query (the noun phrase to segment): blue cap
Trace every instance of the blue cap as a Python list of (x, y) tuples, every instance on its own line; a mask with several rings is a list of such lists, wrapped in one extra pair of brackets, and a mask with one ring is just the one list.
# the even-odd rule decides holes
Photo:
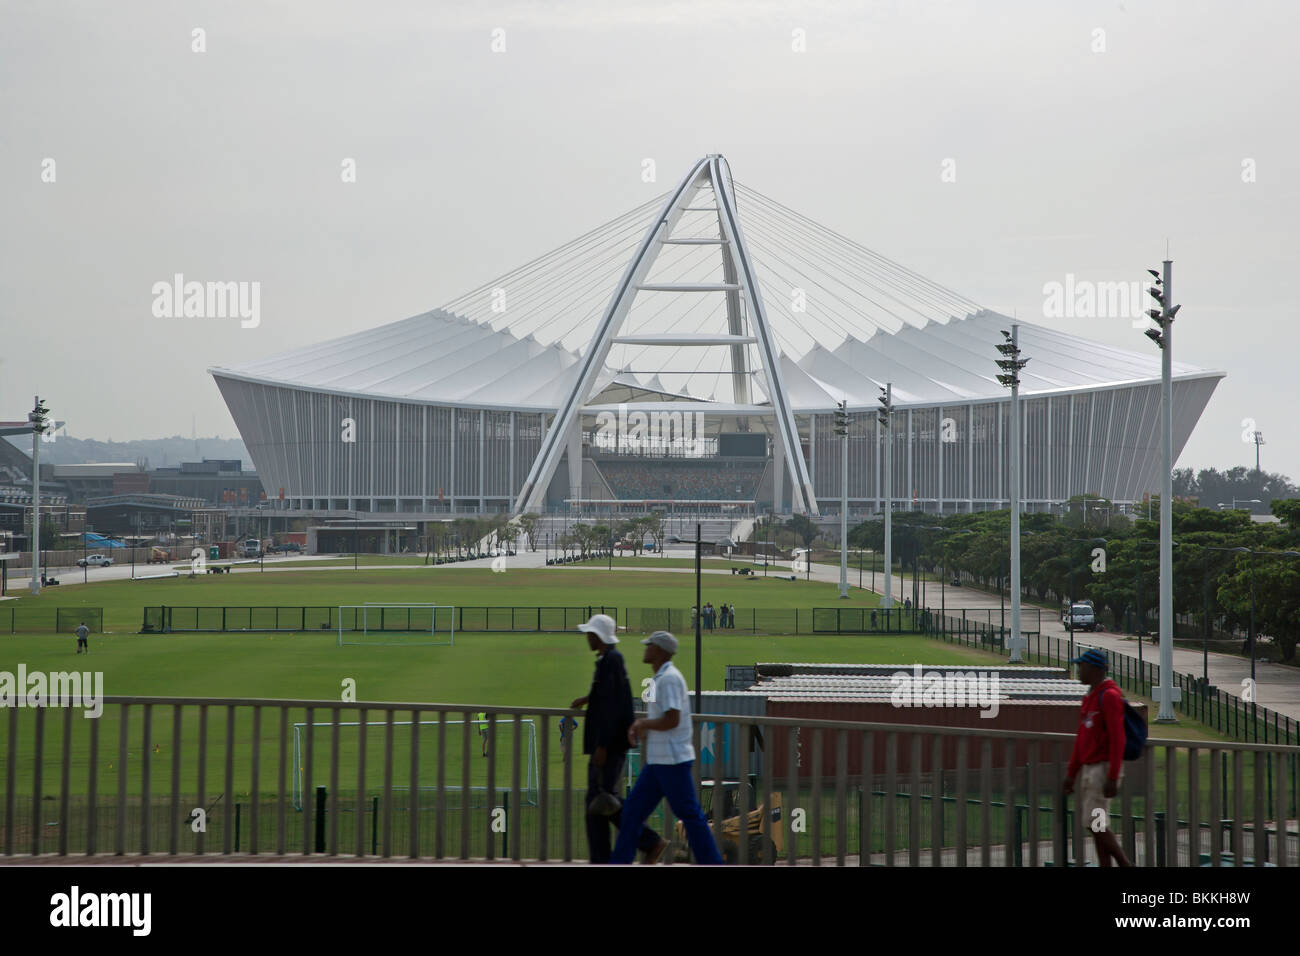
[(1083, 652), (1077, 657), (1070, 660), (1069, 663), (1073, 664), (1080, 663), (1086, 663), (1099, 667), (1104, 670), (1108, 670), (1108, 662), (1104, 653), (1096, 648), (1092, 648)]

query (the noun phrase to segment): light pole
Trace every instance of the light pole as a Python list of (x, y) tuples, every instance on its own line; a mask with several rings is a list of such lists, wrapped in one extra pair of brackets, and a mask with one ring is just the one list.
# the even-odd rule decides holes
[(1173, 685), (1172, 657), (1173, 603), (1172, 518), (1172, 325), (1180, 306), (1172, 304), (1172, 260), (1163, 261), (1163, 277), (1150, 269), (1156, 284), (1147, 291), (1161, 306), (1160, 310), (1150, 309), (1147, 314), (1158, 324), (1159, 328), (1149, 328), (1144, 332), (1162, 351), (1161, 429), (1162, 459), (1162, 483), (1160, 513), (1160, 598), (1160, 684), (1157, 697), (1158, 707), (1157, 722), (1175, 722), (1173, 704), (1180, 699), (1180, 690)]
[(49, 409), (42, 402), (39, 396), (35, 396), (33, 409), (28, 415), (32, 436), (32, 488), (33, 510), (32, 535), (32, 571), (30, 585), (33, 596), (39, 595), (41, 586), (40, 573), (40, 480), (39, 449), (43, 434), (48, 428), (48, 417)]
[(1020, 518), (1020, 474), (1021, 456), (1019, 398), (1020, 372), (1029, 360), (1020, 358), (1021, 351), (1018, 346), (1018, 324), (1012, 324), (1010, 333), (1003, 331), (1004, 343), (996, 347), (1003, 358), (996, 363), (1003, 373), (997, 376), (999, 383), (1011, 390), (1009, 470), (1011, 522), (1010, 535), (1010, 546), (1011, 637), (1009, 643), (1011, 654), (1008, 662), (1017, 663), (1023, 661), (1022, 650), (1027, 644), (1021, 633), (1021, 613)]
[[(894, 409), (892, 401), (892, 383), (888, 383), (880, 389), (878, 421), (884, 428), (885, 447), (884, 455), (884, 589), (880, 606), (887, 610), (893, 607), (892, 586), (892, 417)], [(874, 588), (874, 562), (873, 564), (873, 590)]]
[(842, 464), (841, 475), (841, 509), (840, 536), (841, 540), (840, 585), (840, 599), (849, 598), (847, 580), (847, 493), (848, 471), (848, 434), (850, 422), (845, 399), (837, 404), (839, 405), (835, 414), (835, 433), (840, 436)]

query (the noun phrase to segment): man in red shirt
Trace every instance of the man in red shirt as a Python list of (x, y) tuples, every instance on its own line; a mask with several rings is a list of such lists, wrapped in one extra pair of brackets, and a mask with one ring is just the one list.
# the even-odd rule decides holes
[(1065, 795), (1073, 794), (1078, 777), (1078, 811), (1092, 832), (1100, 866), (1107, 867), (1114, 863), (1124, 868), (1132, 865), (1123, 852), (1117, 835), (1110, 827), (1109, 805), (1122, 779), (1125, 733), (1123, 696), (1117, 684), (1107, 677), (1108, 662), (1104, 653), (1094, 647), (1069, 662), (1078, 666), (1078, 679), (1090, 688), (1082, 701), (1080, 723), (1063, 786)]

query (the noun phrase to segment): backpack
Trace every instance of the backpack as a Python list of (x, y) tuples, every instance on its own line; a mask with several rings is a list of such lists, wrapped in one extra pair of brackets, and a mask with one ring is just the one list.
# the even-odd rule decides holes
[(1138, 712), (1124, 697), (1116, 684), (1116, 689), (1121, 695), (1123, 707), (1123, 718), (1125, 738), (1123, 757), (1124, 761), (1133, 761), (1139, 759), (1143, 755), (1148, 737), (1148, 730), (1147, 723)]

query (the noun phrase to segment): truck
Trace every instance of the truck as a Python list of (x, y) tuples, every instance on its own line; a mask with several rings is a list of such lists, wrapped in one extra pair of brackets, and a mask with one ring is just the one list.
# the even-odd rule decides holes
[(1090, 602), (1074, 602), (1073, 604), (1064, 606), (1062, 613), (1062, 623), (1069, 631), (1082, 630), (1091, 632), (1096, 630), (1096, 618), (1094, 608)]

